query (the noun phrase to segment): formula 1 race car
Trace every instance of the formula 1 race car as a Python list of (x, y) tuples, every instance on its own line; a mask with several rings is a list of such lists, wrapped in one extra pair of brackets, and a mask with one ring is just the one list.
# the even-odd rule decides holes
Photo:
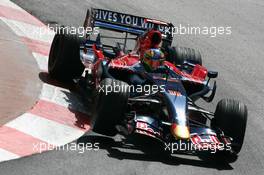
[[(94, 40), (90, 35), (83, 38), (74, 35), (62, 34), (56, 34), (51, 47), (48, 66), (50, 76), (60, 81), (66, 81), (73, 80), (82, 90), (84, 96), (91, 96), (95, 102), (96, 107), (93, 125), (93, 130), (98, 133), (111, 136), (121, 133), (125, 135), (143, 135), (165, 144), (166, 147), (181, 143), (190, 144), (194, 149), (183, 151), (192, 153), (213, 150), (219, 154), (226, 154), (232, 156), (237, 155), (241, 150), (245, 134), (247, 119), (247, 107), (240, 102), (230, 99), (223, 99), (217, 105), (215, 112), (210, 112), (196, 105), (198, 98), (210, 103), (214, 98), (216, 90), (216, 82), (211, 83), (211, 79), (217, 78), (218, 72), (208, 71), (202, 64), (201, 54), (196, 50), (183, 47), (172, 47), (172, 35), (170, 34), (173, 24), (158, 20), (130, 15), (101, 9), (92, 9), (87, 11), (84, 27), (97, 27), (101, 30), (106, 30), (120, 34), (124, 33), (126, 37), (103, 36), (101, 31)], [(149, 72), (141, 68), (141, 61), (142, 53), (147, 49), (158, 45), (166, 55), (163, 65), (158, 72)], [(101, 39), (114, 40), (124, 39), (124, 43), (116, 42), (114, 46), (102, 43)], [(135, 75), (141, 76), (142, 82), (134, 84), (130, 79)], [(132, 50), (127, 49), (129, 39), (137, 42)]]

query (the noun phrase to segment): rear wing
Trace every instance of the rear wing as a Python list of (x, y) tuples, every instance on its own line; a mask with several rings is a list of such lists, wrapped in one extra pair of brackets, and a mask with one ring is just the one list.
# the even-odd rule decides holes
[(171, 44), (173, 37), (172, 39), (171, 31), (173, 27), (173, 24), (171, 23), (166, 22), (158, 20), (148, 18), (144, 17), (136, 16), (128, 14), (116, 12), (108, 10), (92, 8), (91, 9), (90, 11), (88, 8), (84, 24), (84, 27), (98, 27), (104, 29), (120, 32), (123, 32), (135, 35), (137, 35), (137, 36), (142, 34), (147, 30), (155, 27), (156, 28), (162, 33), (163, 39), (168, 40), (170, 45)]

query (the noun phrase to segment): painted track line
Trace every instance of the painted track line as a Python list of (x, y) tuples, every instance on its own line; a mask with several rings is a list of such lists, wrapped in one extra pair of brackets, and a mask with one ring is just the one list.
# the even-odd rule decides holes
[[(88, 114), (88, 112), (84, 105), (75, 94), (66, 89), (59, 87), (55, 87), (52, 85), (44, 83), (43, 86), (43, 88), (41, 92), (40, 99), (48, 101), (65, 107), (73, 110), (80, 111), (80, 112)], [(75, 103), (70, 103), (73, 102)]]
[[(72, 141), (79, 137), (79, 136), (83, 134), (81, 130), (65, 125), (53, 121), (33, 114), (27, 113), (26, 113), (21, 116), (6, 124), (6, 126), (17, 130), (21, 132), (32, 136), (53, 145), (60, 146)], [(30, 128), (29, 126), (30, 123)]]
[(0, 5), (4, 6), (8, 8), (13, 8), (14, 9), (23, 11), (23, 9), (9, 0), (1, 0), (0, 3)]
[(54, 32), (45, 27), (41, 27), (30, 24), (24, 22), (18, 21), (4, 17), (0, 17), (1, 20), (5, 23), (14, 31), (16, 35), (33, 40), (39, 41), (42, 42), (49, 44), (51, 44), (54, 36), (55, 34)]
[[(43, 85), (39, 100), (32, 109), (6, 124), (0, 127), (0, 162), (18, 158), (38, 153), (40, 152), (34, 148), (34, 145), (40, 144), (44, 144), (56, 146), (60, 146), (68, 143), (78, 138), (90, 129), (88, 112), (84, 105), (80, 101), (79, 97), (75, 94), (64, 88), (54, 86), (54, 85), (43, 83)], [(36, 60), (41, 71), (47, 72), (48, 56), (51, 44), (55, 33), (37, 19), (9, 0), (0, 0), (0, 20), (7, 24), (28, 48)], [(50, 148), (45, 149), (49, 150)]]
[(0, 148), (0, 162), (9, 160), (14, 159), (20, 158), (19, 157), (19, 156), (15, 154)]
[(60, 105), (54, 104), (54, 103), (43, 100), (39, 100), (32, 110), (29, 111), (30, 114), (33, 114), (53, 121), (65, 125), (84, 131), (88, 130), (90, 126), (88, 121), (86, 119), (85, 121), (86, 114), (78, 111), (73, 111), (69, 108), (66, 108)]
[(48, 72), (48, 56), (46, 56), (42, 54), (36, 52), (32, 52), (33, 55), (37, 62), (38, 66), (40, 69), (41, 70), (45, 72)]
[(50, 43), (38, 41), (39, 40), (35, 40), (24, 37), (21, 37), (21, 39), (33, 53), (39, 53), (41, 55), (48, 56), (49, 54), (50, 47)]
[(13, 7), (9, 7), (1, 5), (1, 2), (0, 4), (0, 16), (4, 17), (8, 17), (6, 18), (16, 20), (23, 22), (39, 26), (44, 26), (44, 24), (40, 22), (40, 21), (35, 18), (31, 18), (33, 17), (29, 14), (24, 13), (22, 10), (23, 9), (14, 9)]
[(19, 157), (30, 155), (34, 153), (40, 152), (36, 149), (34, 149), (34, 145), (43, 144), (47, 144), (47, 142), (43, 141), (28, 134), (20, 131), (15, 128), (13, 128), (6, 126), (4, 126), (0, 128), (0, 138), (1, 140), (0, 145), (1, 149), (3, 149), (18, 156)]

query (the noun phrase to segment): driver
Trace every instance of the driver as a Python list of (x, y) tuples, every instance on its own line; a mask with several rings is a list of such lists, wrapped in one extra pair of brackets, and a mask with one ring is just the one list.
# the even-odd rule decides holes
[(156, 70), (161, 66), (162, 66), (165, 59), (163, 52), (158, 48), (152, 48), (147, 50), (146, 50), (142, 58), (141, 59), (141, 63), (142, 63), (144, 67), (147, 72), (152, 72)]
[(145, 80), (141, 75), (142, 72), (159, 72), (159, 68), (161, 68), (165, 59), (165, 57), (162, 51), (158, 48), (152, 48), (145, 51), (142, 57), (140, 57), (140, 61), (135, 67), (134, 66), (136, 74), (131, 74), (129, 80), (132, 85), (141, 85), (145, 84)]

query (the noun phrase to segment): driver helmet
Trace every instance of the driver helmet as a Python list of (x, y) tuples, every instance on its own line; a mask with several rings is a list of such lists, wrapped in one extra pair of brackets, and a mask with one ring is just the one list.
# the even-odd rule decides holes
[(142, 62), (144, 66), (147, 71), (151, 71), (155, 70), (160, 66), (161, 66), (164, 60), (164, 55), (162, 51), (158, 48), (154, 48), (146, 50), (143, 56), (142, 61)]

